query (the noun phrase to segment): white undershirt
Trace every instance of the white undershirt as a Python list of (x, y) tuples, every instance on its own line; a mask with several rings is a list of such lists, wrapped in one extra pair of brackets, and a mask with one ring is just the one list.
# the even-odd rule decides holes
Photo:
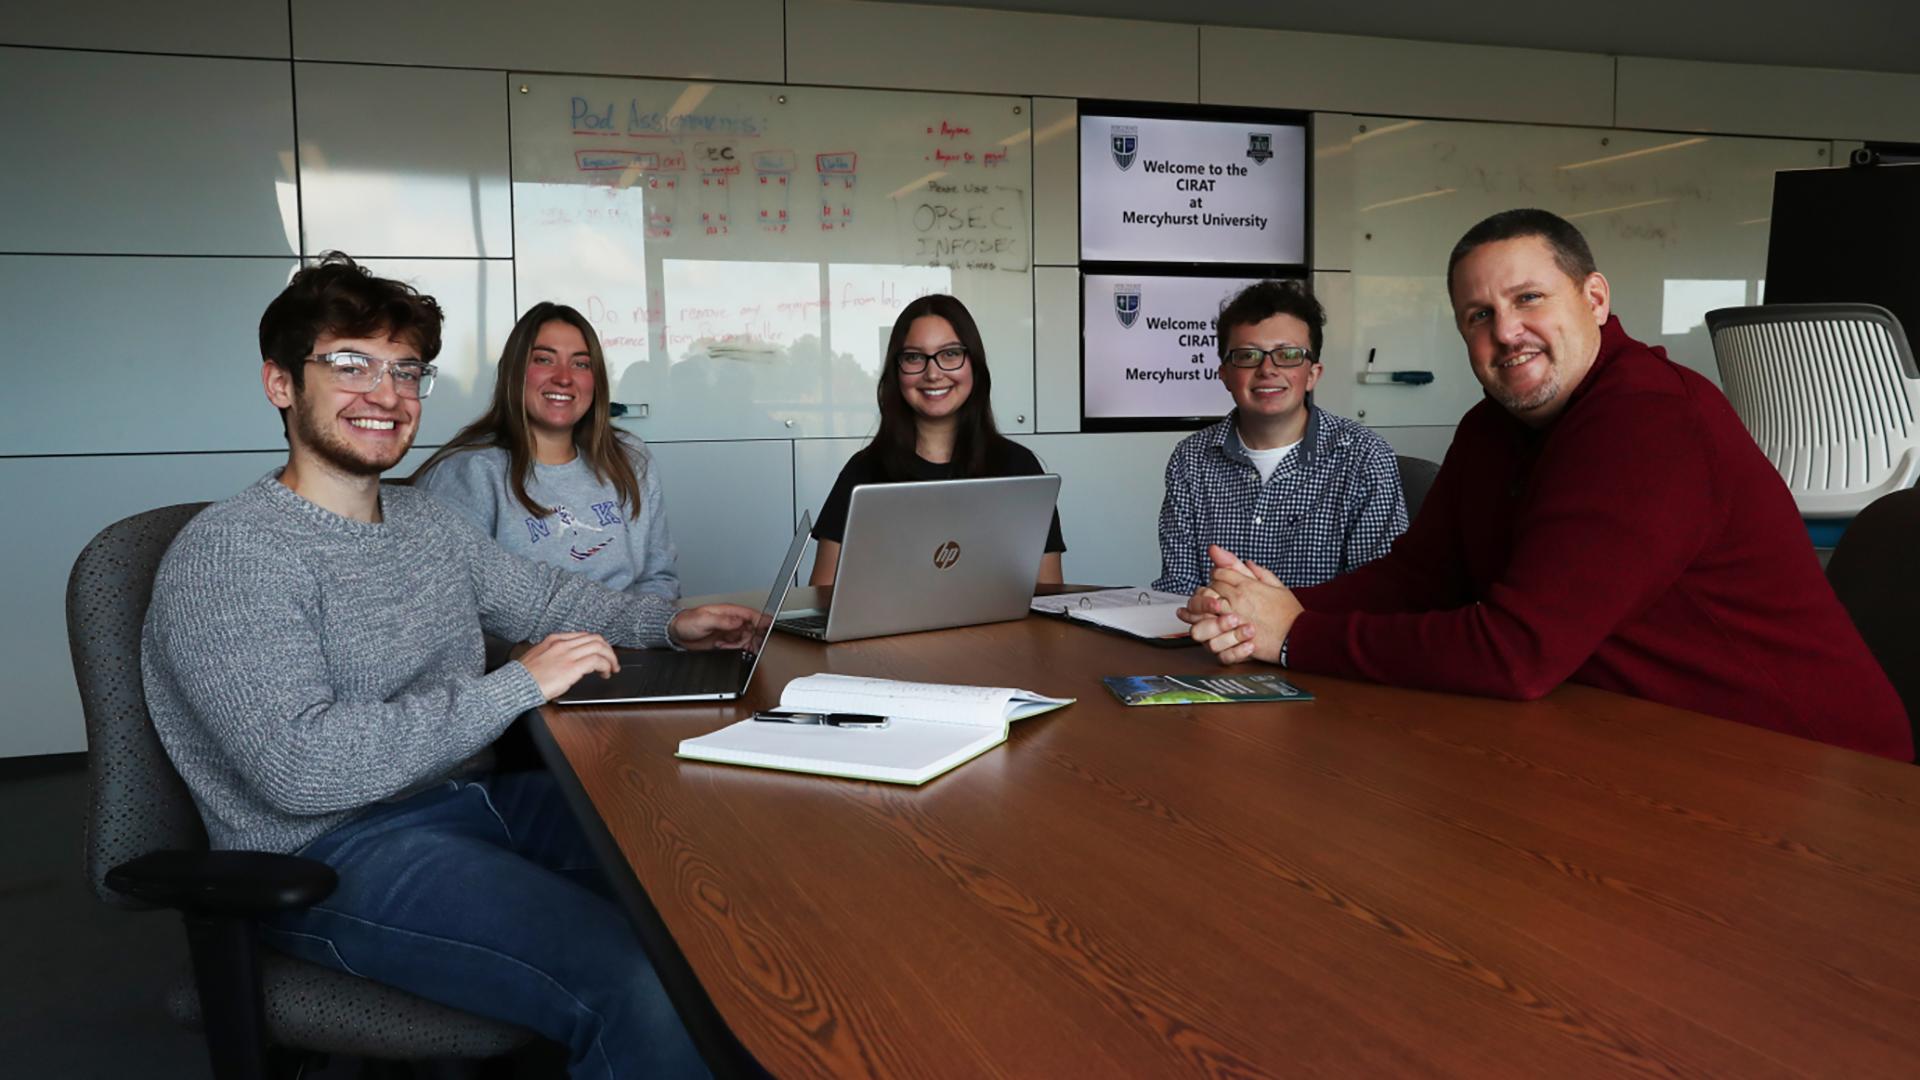
[(1284, 446), (1257, 450), (1243, 447), (1257, 469), (1263, 485), (1269, 479), (1279, 463), (1295, 450), (1302, 440), (1297, 440)]

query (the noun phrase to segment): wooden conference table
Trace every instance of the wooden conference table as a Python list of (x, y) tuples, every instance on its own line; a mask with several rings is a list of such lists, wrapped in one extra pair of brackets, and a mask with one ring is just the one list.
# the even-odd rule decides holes
[[(1308, 704), (1123, 708), (1100, 686), (1100, 675), (1207, 671), (1213, 661), (1197, 650), (1163, 650), (1037, 616), (1020, 622), (826, 646), (777, 634), (745, 702), (681, 707), (545, 707), (534, 734), (596, 839), (679, 1006), (720, 1073), (765, 1069), (777, 1076), (1918, 1076), (1920, 1061), (1920, 769), (1573, 685), (1534, 703), (1503, 703), (1294, 675), (1319, 698)], [(1072, 707), (1016, 724), (1008, 743), (919, 789), (675, 760), (676, 744), (772, 704), (788, 679), (818, 671), (1018, 687), (1080, 698)]]

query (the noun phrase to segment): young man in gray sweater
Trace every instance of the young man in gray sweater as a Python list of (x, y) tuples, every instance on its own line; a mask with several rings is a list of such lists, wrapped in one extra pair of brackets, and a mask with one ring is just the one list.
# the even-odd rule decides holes
[[(264, 390), (287, 424), (288, 464), (194, 518), (173, 543), (158, 572), (143, 641), (143, 678), (156, 731), (197, 802), (214, 847), (297, 852), (335, 867), (341, 884), (327, 900), (266, 927), (268, 941), (286, 952), (476, 1013), (521, 1024), (569, 1047), (573, 1077), (704, 1075), (705, 1069), (547, 773), (456, 780), (448, 775), (525, 711), (562, 694), (584, 675), (618, 667), (609, 639), (625, 646), (742, 647), (758, 613), (729, 604), (677, 611), (661, 597), (622, 593), (509, 554), (425, 493), (378, 482), (411, 446), (439, 348), (442, 315), (436, 302), (401, 283), (373, 277), (341, 255), (297, 273), (260, 322)], [(482, 632), (535, 644), (519, 659), (486, 673)]]

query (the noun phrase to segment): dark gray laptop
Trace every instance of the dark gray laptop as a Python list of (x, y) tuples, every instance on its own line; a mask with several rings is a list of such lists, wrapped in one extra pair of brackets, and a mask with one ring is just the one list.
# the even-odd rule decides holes
[(745, 693), (770, 635), (774, 619), (791, 585), (811, 530), (811, 515), (804, 512), (765, 603), (753, 639), (745, 649), (677, 652), (658, 649), (615, 649), (622, 669), (610, 677), (586, 676), (557, 701), (562, 704), (593, 704), (734, 699)]
[(830, 642), (1019, 619), (1027, 615), (1054, 512), (1061, 478), (1051, 475), (861, 485), (852, 491), (829, 611), (786, 612), (775, 624), (778, 629)]

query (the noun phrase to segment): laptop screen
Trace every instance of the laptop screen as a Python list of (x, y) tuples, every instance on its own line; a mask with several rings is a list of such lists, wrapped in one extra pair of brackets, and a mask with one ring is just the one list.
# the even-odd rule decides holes
[(756, 665), (773, 627), (773, 623), (793, 579), (811, 531), (811, 513), (803, 511), (794, 536), (765, 602), (751, 642), (744, 650)]

